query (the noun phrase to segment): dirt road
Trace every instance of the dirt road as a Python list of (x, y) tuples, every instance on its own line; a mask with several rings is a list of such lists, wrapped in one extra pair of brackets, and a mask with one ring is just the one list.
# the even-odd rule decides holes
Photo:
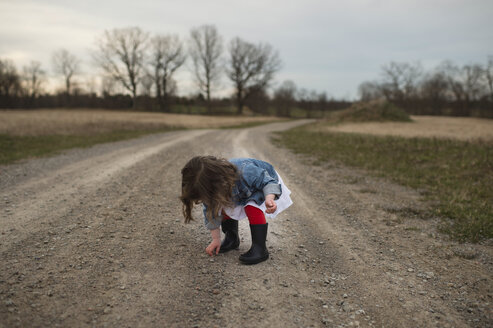
[[(312, 166), (305, 160), (271, 144), (269, 133), (304, 123), (297, 121), (239, 130), (196, 130), (173, 132), (67, 152), (53, 158), (39, 159), (0, 168), (0, 327), (323, 327), (485, 327), (492, 326), (492, 258), (491, 245), (459, 245), (436, 233), (436, 220), (419, 218), (420, 201), (417, 192), (336, 165)], [(247, 221), (239, 222), (243, 241), (239, 249), (210, 259), (203, 251), (211, 239), (200, 218), (190, 225), (183, 225), (179, 200), (181, 168), (190, 157), (199, 154), (213, 154), (226, 157), (256, 157), (273, 163), (293, 193), (294, 206), (270, 223), (268, 241), (271, 259), (255, 266), (239, 265), (238, 255), (250, 247)]]

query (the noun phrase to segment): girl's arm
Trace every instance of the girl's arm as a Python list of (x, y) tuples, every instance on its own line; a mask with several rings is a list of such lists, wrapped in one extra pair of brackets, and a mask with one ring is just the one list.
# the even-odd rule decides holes
[(253, 164), (248, 164), (242, 167), (242, 175), (246, 184), (264, 193), (264, 196), (267, 200), (267, 195), (272, 194), (275, 196), (275, 199), (279, 198), (282, 193), (278, 178), (270, 175), (267, 169), (263, 168), (252, 163)]
[(213, 240), (205, 250), (208, 255), (212, 256), (215, 254), (217, 255), (219, 252), (221, 244), (220, 233), (220, 229), (218, 228), (216, 229), (210, 230), (211, 234)]

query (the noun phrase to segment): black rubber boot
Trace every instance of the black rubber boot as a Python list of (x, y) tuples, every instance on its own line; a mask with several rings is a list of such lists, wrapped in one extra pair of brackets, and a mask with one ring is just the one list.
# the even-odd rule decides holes
[(270, 257), (266, 246), (266, 240), (268, 227), (268, 223), (264, 224), (250, 225), (251, 234), (252, 238), (252, 245), (249, 251), (245, 253), (240, 255), (239, 260), (245, 264), (255, 264), (266, 260)]
[(238, 249), (240, 242), (238, 231), (238, 221), (233, 219), (228, 219), (221, 222), (222, 231), (225, 233), (225, 239), (222, 241), (219, 253), (224, 253), (234, 249)]

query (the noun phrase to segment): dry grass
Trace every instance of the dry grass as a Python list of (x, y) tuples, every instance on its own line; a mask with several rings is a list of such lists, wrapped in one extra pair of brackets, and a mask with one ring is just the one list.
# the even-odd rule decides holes
[(270, 117), (256, 117), (208, 116), (154, 113), (129, 112), (119, 111), (93, 110), (9, 110), (0, 112), (0, 134), (5, 134), (15, 136), (73, 135), (90, 135), (104, 133), (119, 130), (153, 130), (172, 127), (179, 128), (216, 128), (265, 122), (275, 120)]
[(403, 122), (373, 122), (351, 123), (344, 123), (336, 125), (319, 125), (314, 129), (335, 132), (347, 132), (378, 135), (387, 135), (407, 137), (431, 137), (464, 140), (493, 140), (493, 120), (488, 119), (470, 118), (444, 117), (428, 116), (412, 116), (413, 123)]

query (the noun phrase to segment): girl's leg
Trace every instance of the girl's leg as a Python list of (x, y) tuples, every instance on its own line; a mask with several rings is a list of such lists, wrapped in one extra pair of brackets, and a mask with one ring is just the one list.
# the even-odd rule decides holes
[(222, 230), (225, 235), (225, 237), (221, 244), (220, 253), (223, 253), (238, 248), (240, 243), (238, 232), (238, 221), (231, 218), (223, 211), (222, 211), (223, 219), (221, 225)]
[(265, 245), (266, 241), (267, 232), (268, 224), (266, 223), (265, 216), (263, 211), (253, 206), (247, 206), (244, 208), (250, 222), (250, 228), (252, 239), (252, 245), (249, 251), (239, 256), (240, 261), (246, 264), (255, 264), (267, 260), (269, 256), (269, 253)]
[(221, 221), (229, 220), (232, 218), (230, 217), (229, 217), (223, 210), (221, 214), (223, 215), (223, 220)]
[(258, 208), (253, 206), (248, 205), (244, 208), (247, 215), (250, 225), (266, 224), (266, 220), (263, 211)]

